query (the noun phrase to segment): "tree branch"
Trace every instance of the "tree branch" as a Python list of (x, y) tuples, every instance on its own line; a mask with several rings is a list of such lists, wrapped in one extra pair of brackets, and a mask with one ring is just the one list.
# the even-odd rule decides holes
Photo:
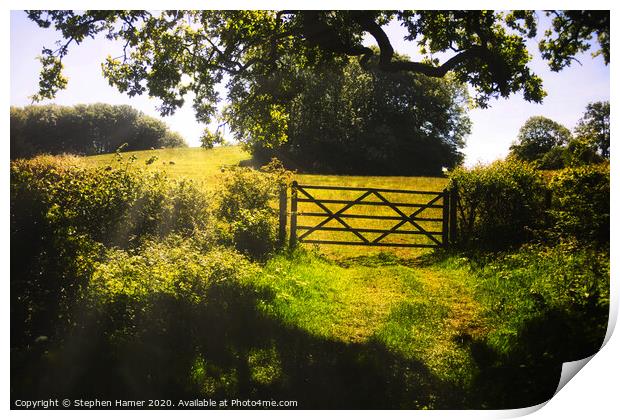
[(489, 61), (492, 57), (491, 52), (486, 48), (481, 46), (475, 45), (458, 53), (440, 66), (435, 66), (426, 63), (409, 61), (393, 61), (394, 51), (388, 36), (367, 12), (359, 12), (354, 14), (355, 19), (365, 31), (367, 31), (376, 41), (380, 49), (379, 66), (381, 70), (392, 72), (405, 71), (410, 71), (423, 74), (427, 76), (440, 78), (445, 76), (447, 72), (453, 69), (464, 62), (476, 58), (478, 58)]

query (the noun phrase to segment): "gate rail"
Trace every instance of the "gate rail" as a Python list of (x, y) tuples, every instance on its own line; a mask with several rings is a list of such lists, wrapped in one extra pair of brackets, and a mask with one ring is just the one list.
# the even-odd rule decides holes
[[(455, 239), (456, 229), (456, 193), (445, 189), (441, 191), (423, 191), (377, 188), (335, 186), (301, 185), (294, 180), (291, 187), (290, 247), (294, 247), (298, 243), (307, 243), (349, 245), (435, 248), (446, 246)], [(307, 190), (356, 191), (362, 192), (357, 198), (349, 200), (343, 199), (319, 199)], [(365, 227), (353, 227), (347, 223), (345, 219), (390, 220), (397, 221), (390, 229), (377, 229)], [(358, 237), (360, 241), (309, 239), (308, 236), (317, 231), (349, 232)], [(344, 213), (355, 206), (381, 206), (390, 208), (396, 215), (376, 215), (353, 213)], [(381, 242), (387, 237), (394, 234), (401, 235), (423, 235), (428, 239), (429, 243), (411, 243)], [(402, 201), (392, 202), (384, 196), (389, 193), (430, 196), (426, 203), (406, 202)], [(287, 198), (285, 189), (280, 196), (280, 241), (285, 242), (287, 214), (286, 210)], [(298, 218), (303, 216), (325, 217), (322, 221), (314, 225), (298, 225)], [(323, 212), (298, 212), (298, 203), (312, 203), (318, 206)], [(423, 217), (422, 213), (430, 209), (442, 209), (442, 217)], [(440, 229), (423, 228), (418, 222), (430, 222), (440, 224)], [(324, 204), (344, 204), (341, 208), (335, 211)], [(370, 241), (363, 233), (381, 234)], [(331, 221), (338, 221), (339, 227), (324, 226)], [(404, 225), (413, 226), (416, 230), (401, 230)], [(404, 213), (404, 208), (417, 209), (410, 214)], [(373, 197), (380, 201), (363, 201)]]

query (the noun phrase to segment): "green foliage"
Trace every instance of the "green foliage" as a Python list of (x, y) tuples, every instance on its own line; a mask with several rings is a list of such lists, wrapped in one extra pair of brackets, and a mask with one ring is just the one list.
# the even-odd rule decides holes
[(540, 169), (558, 169), (564, 167), (564, 159), (565, 147), (571, 142), (572, 138), (570, 131), (560, 124), (552, 120), (542, 116), (536, 116), (528, 119), (520, 129), (517, 141), (510, 148), (510, 155), (522, 161), (535, 163)]
[(69, 80), (62, 74), (63, 66), (61, 58), (54, 56), (51, 50), (43, 48), (42, 55), (37, 57), (43, 67), (39, 79), (39, 89), (37, 94), (33, 95), (32, 99), (35, 101), (41, 101), (45, 99), (53, 99), (59, 90), (65, 89)]
[(206, 149), (210, 149), (217, 145), (223, 144), (224, 140), (220, 133), (216, 131), (216, 133), (211, 133), (208, 128), (205, 128), (200, 138), (201, 146)]
[(558, 71), (570, 65), (577, 53), (588, 51), (594, 45), (591, 41), (592, 35), (596, 35), (600, 49), (594, 52), (592, 56), (602, 55), (606, 65), (610, 62), (610, 10), (566, 10), (564, 11), (546, 11), (547, 16), (553, 16), (552, 23), (552, 29), (545, 31), (544, 38), (540, 41), (539, 46), (543, 58), (548, 60), (550, 68), (554, 71)]
[(529, 164), (514, 160), (497, 161), (487, 166), (479, 165), (471, 169), (458, 168), (450, 173), (449, 188), (457, 189), (458, 197), (457, 218), (458, 246), (489, 249), (500, 249), (525, 242), (532, 238), (532, 230), (539, 228), (544, 221), (545, 188), (541, 174)]
[(593, 242), (601, 245), (609, 244), (610, 236), (610, 169), (609, 164), (600, 164), (567, 169), (555, 173), (550, 182), (550, 188), (553, 192), (552, 209), (550, 213), (553, 218), (553, 224), (550, 232), (555, 236), (577, 240), (583, 242)]
[(603, 159), (609, 159), (610, 147), (610, 105), (609, 101), (602, 101), (600, 102), (594, 102), (587, 105), (584, 115), (580, 120), (575, 130), (575, 135), (580, 141), (593, 147), (600, 155)]
[(148, 238), (162, 238), (173, 233), (188, 236), (209, 226), (208, 199), (188, 181), (169, 182), (159, 173), (123, 169), (84, 169), (75, 158), (56, 158), (44, 156), (29, 160), (16, 160), (11, 163), (11, 277), (12, 281), (11, 300), (12, 304), (11, 321), (14, 325), (14, 343), (28, 343), (40, 336), (52, 336), (72, 323), (72, 306), (83, 291), (93, 268), (105, 247), (134, 248)]
[[(240, 338), (245, 317), (240, 313), (253, 310), (253, 305), (234, 302), (257, 293), (252, 287), (246, 291), (245, 279), (254, 275), (256, 267), (236, 251), (216, 246), (227, 239), (218, 236), (217, 225), (210, 208), (210, 197), (186, 180), (170, 181), (162, 173), (133, 168), (132, 159), (116, 168), (83, 168), (78, 158), (41, 156), (30, 160), (14, 160), (11, 165), (11, 314), (12, 383), (16, 395), (40, 396), (39, 391), (51, 395), (79, 395), (83, 392), (109, 393), (119, 397), (143, 392), (152, 396), (160, 389), (187, 390), (192, 396), (201, 391), (189, 382), (189, 373), (198, 347), (205, 348), (210, 356), (234, 351), (220, 343), (231, 343), (218, 336), (212, 342), (213, 334), (222, 332), (221, 326), (226, 325), (226, 334), (230, 333), (230, 320), (241, 322), (234, 336)], [(233, 232), (255, 230), (262, 233), (255, 225), (239, 218), (251, 206), (247, 205), (235, 214), (244, 226), (232, 228)], [(72, 376), (73, 370), (83, 370), (95, 375), (106, 385), (83, 382), (80, 375)], [(259, 381), (267, 381), (264, 360), (259, 357), (252, 365)], [(253, 200), (255, 206), (269, 206), (269, 201)], [(258, 217), (263, 209), (254, 206), (251, 216)], [(144, 387), (138, 392), (133, 386), (139, 380)], [(273, 243), (259, 245), (273, 249)]]
[(11, 107), (10, 113), (11, 133), (11, 159), (29, 157), (39, 154), (59, 154), (68, 153), (86, 155), (112, 153), (125, 143), (125, 150), (144, 150), (154, 148), (187, 146), (185, 142), (178, 133), (169, 131), (168, 127), (160, 120), (146, 115), (127, 105), (96, 104), (69, 106), (49, 105), (41, 106)]
[(491, 97), (506, 96), (513, 92), (521, 91), (526, 100), (540, 103), (546, 94), (542, 87), (542, 80), (529, 69), (528, 64), (531, 58), (525, 45), (525, 40), (535, 35), (536, 25), (531, 12), (521, 12), (505, 14), (490, 10), (470, 11), (399, 11), (396, 16), (408, 30), (407, 40), (417, 40), (427, 61), (437, 66), (440, 62), (432, 56), (438, 52), (460, 51), (449, 60), (456, 61), (446, 70), (452, 70), (458, 81), (476, 86), (475, 102), (484, 108)]
[[(193, 106), (200, 121), (208, 123), (217, 110), (218, 94), (216, 86), (227, 77), (228, 102), (235, 103), (236, 86), (245, 85), (253, 98), (254, 123), (245, 125), (253, 138), (267, 145), (278, 144), (287, 128), (286, 108), (287, 90), (279, 91), (273, 87), (283, 83), (291, 72), (324, 65), (339, 66), (351, 57), (359, 57), (362, 67), (394, 73), (412, 72), (438, 78), (451, 72), (459, 83), (472, 85), (476, 103), (484, 107), (489, 99), (521, 92), (526, 100), (540, 102), (545, 95), (541, 79), (527, 66), (531, 58), (525, 42), (536, 35), (536, 15), (531, 11), (510, 12), (469, 10), (415, 11), (369, 11), (351, 10), (327, 11), (305, 10), (298, 11), (216, 10), (189, 11), (171, 10), (155, 13), (148, 11), (48, 11), (32, 10), (27, 16), (43, 28), (56, 27), (64, 41), (57, 50), (43, 49), (39, 98), (49, 98), (67, 83), (60, 72), (63, 59), (73, 43), (79, 43), (87, 37), (103, 36), (125, 44), (122, 57), (107, 57), (102, 69), (110, 84), (130, 95), (147, 94), (162, 101), (159, 111), (168, 116), (185, 103), (186, 94), (195, 93)], [(540, 47), (554, 70), (565, 67), (576, 54), (589, 48), (588, 38), (595, 33), (608, 63), (609, 12), (556, 12), (557, 17)], [(394, 20), (406, 29), (405, 40), (420, 45), (424, 58), (417, 62), (398, 57), (384, 27)], [(371, 60), (376, 52), (362, 44), (366, 33), (374, 37), (379, 47), (379, 60)], [(436, 58), (441, 53), (451, 54), (443, 64)]]
[[(221, 248), (204, 249), (199, 247), (191, 240), (173, 234), (162, 241), (146, 241), (139, 248), (132, 250), (109, 249), (95, 267), (89, 283), (87, 299), (109, 317), (113, 317), (113, 325), (122, 330), (128, 328), (133, 330), (121, 332), (139, 334), (139, 325), (144, 322), (156, 326), (167, 313), (161, 305), (171, 300), (191, 306), (205, 304), (210, 298), (209, 291), (212, 287), (226, 283), (233, 284), (241, 281), (254, 273), (255, 269), (247, 259), (232, 250)], [(147, 321), (143, 317), (151, 317)]]
[(510, 148), (510, 156), (520, 160), (533, 163), (540, 169), (547, 169), (552, 170), (598, 163), (609, 158), (610, 134), (609, 115), (610, 111), (609, 102), (595, 102), (587, 105), (584, 115), (575, 128), (573, 136), (565, 127), (558, 123), (542, 116), (532, 117), (521, 127), (517, 141)]
[(585, 137), (578, 134), (578, 135), (571, 140), (566, 148), (563, 148), (557, 152), (562, 152), (563, 162), (564, 163), (563, 167), (569, 168), (570, 167), (575, 167), (600, 163), (604, 160), (597, 152), (597, 147), (592, 140), (592, 138)]
[(281, 189), (285, 188), (290, 178), (290, 173), (285, 170), (280, 163), (275, 160), (258, 171), (248, 168), (232, 167), (225, 170), (214, 196), (214, 215), (220, 222), (219, 227), (220, 233), (226, 244), (234, 246), (237, 250), (255, 258), (263, 258), (276, 249), (278, 232), (278, 220), (277, 201)]
[(477, 292), (479, 301), (484, 305), (487, 316), (496, 327), (486, 340), (501, 353), (523, 352), (524, 362), (539, 359), (563, 361), (579, 359), (590, 355), (600, 348), (607, 327), (610, 292), (609, 288), (610, 272), (609, 252), (568, 240), (551, 247), (533, 244), (527, 245), (515, 252), (493, 256), (483, 263), (479, 257), (474, 269), (478, 276)]
[[(39, 157), (31, 160), (15, 160), (11, 166), (12, 202), (12, 214), (16, 217), (28, 217), (33, 222), (66, 228), (86, 235), (107, 246), (126, 246), (145, 236), (165, 236), (171, 233), (187, 234), (208, 225), (207, 216), (208, 200), (190, 182), (184, 180), (171, 182), (161, 173), (135, 170), (98, 168), (88, 169), (81, 167), (77, 161), (70, 158)], [(22, 197), (34, 197), (44, 208), (38, 218), (19, 203)]]
[[(467, 93), (463, 86), (450, 77), (439, 79), (411, 73), (387, 73), (374, 69), (366, 72), (356, 61), (341, 67), (300, 70), (287, 73), (286, 78), (276, 79), (272, 83), (279, 85), (277, 91), (286, 91), (289, 98), (284, 105), (286, 124), (283, 132), (270, 134), (272, 138), (281, 138), (276, 142), (267, 142), (255, 136), (252, 127), (256, 123), (255, 99), (248, 90), (240, 95), (230, 107), (228, 113), (238, 140), (248, 143), (254, 156), (264, 161), (276, 156), (289, 167), (311, 172), (386, 175), (437, 175), (442, 173), (442, 167), (451, 168), (462, 162), (464, 139), (470, 130), (470, 122), (466, 114)], [(278, 100), (276, 95), (262, 98), (263, 105)]]

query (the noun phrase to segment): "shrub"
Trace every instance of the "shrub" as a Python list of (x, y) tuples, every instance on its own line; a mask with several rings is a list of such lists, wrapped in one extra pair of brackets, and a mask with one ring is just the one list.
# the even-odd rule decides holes
[[(117, 249), (111, 249), (106, 252), (102, 262), (97, 263), (89, 284), (89, 300), (110, 318), (117, 329), (133, 328), (147, 317), (156, 318), (165, 316), (162, 306), (168, 301), (178, 301), (189, 307), (206, 303), (209, 298), (209, 290), (218, 284), (238, 284), (255, 271), (252, 264), (243, 256), (232, 250), (217, 247), (206, 251), (197, 246), (189, 239), (173, 235), (162, 241), (147, 241), (137, 249), (128, 251)], [(159, 325), (159, 321), (152, 319), (148, 323)]]
[(458, 168), (450, 173), (449, 188), (457, 189), (458, 197), (457, 220), (457, 245), (486, 249), (499, 249), (525, 242), (532, 237), (532, 231), (540, 227), (544, 219), (545, 189), (542, 177), (530, 164), (514, 160), (497, 161), (487, 166), (478, 165), (472, 169)]
[[(489, 338), (492, 344), (499, 349), (506, 349), (519, 345), (537, 347), (551, 346), (555, 348), (538, 348), (531, 357), (540, 357), (544, 353), (565, 361), (589, 356), (600, 347), (607, 328), (610, 293), (609, 287), (610, 275), (609, 253), (574, 241), (564, 241), (551, 247), (538, 244), (525, 245), (515, 252), (500, 255), (492, 258), (478, 270), (479, 278), (476, 289), (480, 302), (487, 308), (487, 313), (499, 327)], [(523, 335), (541, 334), (526, 339)]]
[(220, 220), (219, 226), (220, 234), (226, 244), (232, 245), (241, 252), (254, 258), (262, 259), (277, 248), (278, 222), (277, 199), (282, 188), (286, 186), (289, 178), (289, 174), (278, 161), (274, 160), (269, 164), (257, 171), (249, 168), (233, 167), (225, 170), (218, 189), (215, 194), (214, 216)]
[(553, 223), (550, 233), (561, 238), (572, 238), (584, 242), (595, 242), (599, 244), (608, 244), (610, 237), (610, 175), (609, 164), (601, 164), (569, 168), (556, 173), (551, 179), (550, 184), (553, 194), (551, 214), (553, 218)]
[(96, 262), (100, 260), (105, 247), (134, 248), (149, 238), (162, 238), (172, 233), (188, 236), (193, 232), (208, 227), (208, 199), (189, 182), (171, 182), (160, 174), (129, 169), (106, 170), (81, 168), (75, 158), (39, 157), (28, 161), (20, 160), (11, 162), (11, 301), (12, 343), (19, 345), (31, 342), (38, 337), (49, 337), (72, 323), (72, 306), (83, 292)]

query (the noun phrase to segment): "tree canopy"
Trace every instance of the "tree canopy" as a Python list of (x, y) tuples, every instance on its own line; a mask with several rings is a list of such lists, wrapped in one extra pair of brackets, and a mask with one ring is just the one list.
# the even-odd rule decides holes
[(395, 73), (382, 72), (375, 68), (366, 72), (357, 62), (351, 62), (336, 71), (332, 68), (291, 71), (288, 80), (296, 86), (296, 91), (283, 110), (289, 116), (285, 133), (287, 138), (282, 144), (266, 147), (260, 132), (256, 133), (255, 109), (249, 95), (242, 95), (226, 110), (233, 130), (239, 140), (251, 146), (253, 157), (267, 163), (274, 155), (290, 168), (309, 172), (386, 175), (441, 175), (443, 167), (451, 168), (462, 162), (463, 155), (460, 151), (465, 145), (464, 138), (470, 131), (470, 121), (466, 113), (468, 96), (465, 86), (449, 77), (439, 79), (409, 72)]
[(510, 155), (520, 160), (537, 163), (542, 169), (557, 169), (563, 167), (562, 153), (557, 152), (567, 146), (572, 139), (572, 135), (568, 129), (562, 125), (550, 119), (543, 116), (535, 116), (528, 119), (520, 129), (517, 140), (510, 148)]
[(114, 152), (123, 144), (125, 150), (143, 150), (154, 148), (188, 146), (178, 133), (171, 132), (161, 120), (146, 115), (128, 105), (99, 104), (69, 106), (49, 105), (41, 106), (11, 107), (10, 114), (10, 130), (11, 158), (29, 157), (41, 153), (57, 154), (68, 153), (88, 155)]
[(610, 105), (609, 101), (600, 101), (587, 104), (585, 112), (575, 129), (575, 137), (586, 143), (594, 146), (602, 158), (608, 159), (610, 155)]
[(608, 101), (600, 101), (587, 104), (583, 117), (579, 121), (572, 133), (564, 126), (548, 118), (541, 116), (530, 117), (521, 128), (517, 139), (510, 148), (509, 156), (520, 160), (534, 163), (541, 169), (559, 169), (565, 167), (579, 166), (594, 163), (599, 163), (609, 158), (610, 132), (609, 118), (610, 108)]
[[(73, 44), (78, 44), (90, 37), (103, 36), (122, 44), (122, 51), (118, 57), (108, 57), (103, 65), (104, 74), (112, 85), (131, 96), (146, 93), (161, 100), (160, 112), (166, 116), (182, 105), (188, 92), (196, 93), (193, 105), (198, 121), (208, 123), (215, 113), (219, 98), (216, 85), (226, 83), (229, 101), (234, 102), (238, 91), (246, 91), (264, 106), (256, 118), (265, 133), (265, 143), (278, 144), (285, 140), (288, 115), (283, 110), (291, 95), (286, 79), (291, 68), (336, 65), (355, 57), (365, 70), (374, 67), (384, 72), (411, 72), (431, 77), (443, 77), (450, 72), (455, 81), (471, 85), (477, 105), (485, 106), (490, 98), (507, 96), (520, 91), (527, 101), (540, 102), (545, 95), (541, 80), (528, 66), (531, 57), (524, 42), (537, 34), (537, 19), (534, 11), (308, 11), (213, 10), (193, 11), (81, 11), (29, 11), (27, 15), (41, 27), (55, 27), (63, 36), (56, 49), (44, 48), (40, 59), (42, 68), (37, 99), (50, 98), (68, 82), (62, 74), (62, 60)], [(570, 64), (576, 54), (590, 48), (589, 39), (595, 34), (600, 47), (597, 51), (609, 63), (609, 11), (547, 12), (553, 15), (553, 26), (545, 34), (539, 48), (555, 71)], [(418, 45), (424, 58), (414, 61), (397, 56), (384, 26), (395, 20), (406, 29), (405, 40)], [(377, 53), (362, 43), (364, 35), (372, 36), (378, 47)], [(436, 58), (439, 52), (450, 56), (442, 62)]]

